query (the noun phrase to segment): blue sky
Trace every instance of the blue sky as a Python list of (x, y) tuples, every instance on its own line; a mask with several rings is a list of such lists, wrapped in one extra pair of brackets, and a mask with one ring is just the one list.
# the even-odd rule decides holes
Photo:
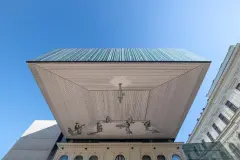
[(114, 0), (71, 0), (67, 1), (59, 0), (43, 0), (39, 1), (25, 0), (0, 0), (0, 49), (1, 61), (0, 66), (1, 70), (0, 85), (0, 124), (1, 130), (0, 135), (2, 142), (0, 148), (0, 158), (4, 156), (5, 154), (35, 119), (54, 119), (25, 61), (36, 57), (55, 48), (82, 47), (139, 47), (162, 48), (184, 48), (208, 59), (212, 61), (211, 66), (191, 109), (178, 135), (176, 141), (186, 141), (196, 123), (196, 119), (200, 116), (201, 109), (205, 106), (207, 98), (205, 96), (230, 45), (240, 42), (240, 1), (236, 0), (230, 0), (226, 1), (222, 0), (181, 0)]

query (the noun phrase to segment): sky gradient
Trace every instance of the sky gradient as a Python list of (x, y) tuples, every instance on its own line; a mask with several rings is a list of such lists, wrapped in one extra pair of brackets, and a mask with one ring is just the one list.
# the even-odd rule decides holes
[(95, 1), (91, 0), (68, 0), (70, 1), (54, 0), (49, 1), (45, 0), (38, 1), (26, 0), (2, 0), (0, 3), (0, 49), (1, 61), (0, 66), (1, 70), (0, 85), (0, 102), (1, 112), (0, 120), (2, 143), (0, 147), (0, 157), (1, 159), (35, 119), (54, 119), (25, 61), (34, 58), (42, 54), (57, 48), (65, 48), (106, 47), (110, 48), (114, 47), (169, 48), (182, 48), (195, 53), (212, 61), (210, 68), (187, 117), (177, 137), (176, 141), (181, 142), (185, 142), (194, 127), (202, 109), (206, 104), (207, 99), (206, 94), (230, 45), (240, 42), (240, 1), (236, 0), (221, 1), (217, 0), (207, 1), (209, 0), (185, 0), (181, 1), (177, 0), (108, 0)]

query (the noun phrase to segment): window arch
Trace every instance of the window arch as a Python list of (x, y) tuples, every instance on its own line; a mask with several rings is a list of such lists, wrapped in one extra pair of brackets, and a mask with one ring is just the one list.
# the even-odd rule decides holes
[(157, 158), (157, 160), (166, 160), (165, 156), (163, 155), (158, 155)]
[(239, 159), (240, 159), (240, 149), (233, 144), (234, 143), (229, 143), (229, 147), (233, 154)]
[(63, 155), (58, 159), (61, 160), (68, 160), (68, 156), (67, 155)]
[(83, 160), (83, 156), (79, 155), (75, 157), (74, 160)]
[(124, 156), (123, 155), (120, 155), (116, 156), (115, 160), (125, 160)]
[(172, 160), (181, 160), (180, 156), (179, 156), (175, 154), (175, 155), (172, 156)]
[(144, 155), (142, 158), (142, 160), (151, 160), (151, 157), (147, 155)]
[(98, 160), (98, 157), (94, 155), (95, 156), (92, 156), (88, 159), (91, 160)]

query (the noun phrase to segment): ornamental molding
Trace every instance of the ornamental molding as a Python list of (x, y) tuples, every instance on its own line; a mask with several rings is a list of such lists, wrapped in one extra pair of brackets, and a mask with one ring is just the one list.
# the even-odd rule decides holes
[(185, 143), (145, 143), (147, 144), (143, 143), (139, 142), (140, 143), (57, 143), (58, 148), (61, 149), (62, 149), (63, 146), (64, 149), (71, 148), (79, 148), (83, 150), (85, 150), (85, 148), (96, 149), (96, 148), (109, 147), (109, 148), (114, 147), (121, 148), (121, 147), (125, 148), (128, 147), (128, 149), (131, 149), (131, 147), (137, 148), (148, 147), (168, 148), (173, 148), (182, 146)]

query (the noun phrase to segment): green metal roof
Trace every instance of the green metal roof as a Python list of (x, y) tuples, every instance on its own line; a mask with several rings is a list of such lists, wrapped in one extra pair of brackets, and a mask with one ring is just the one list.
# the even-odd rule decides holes
[(154, 49), (144, 48), (72, 48), (68, 49), (57, 49), (43, 55), (33, 60), (28, 62), (179, 62), (177, 61), (184, 62), (207, 61), (207, 60), (196, 55), (192, 53), (182, 49), (162, 49), (158, 48)]

